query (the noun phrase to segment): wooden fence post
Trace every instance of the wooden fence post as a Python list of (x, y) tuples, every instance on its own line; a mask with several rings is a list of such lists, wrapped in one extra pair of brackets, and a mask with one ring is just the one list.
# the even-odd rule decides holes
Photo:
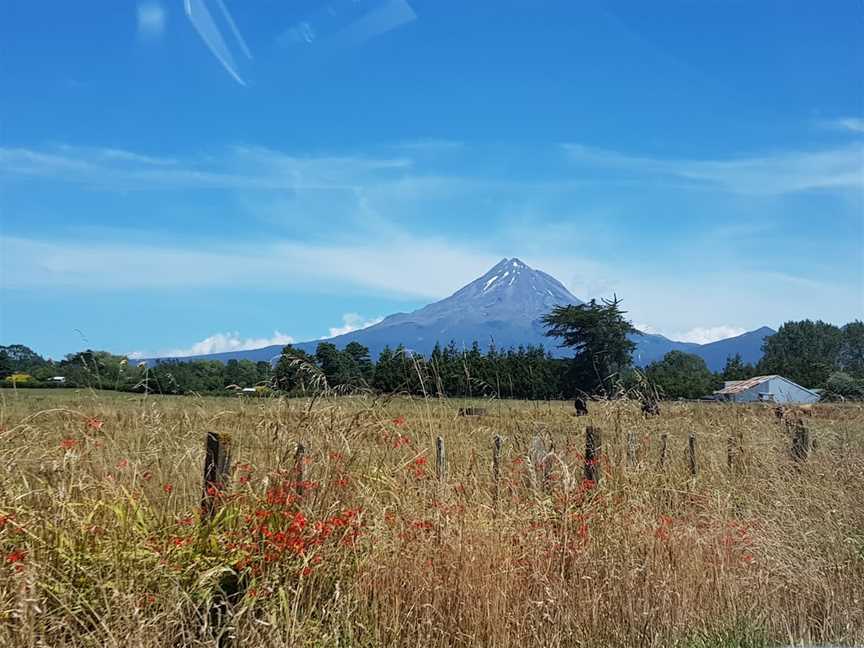
[(602, 453), (602, 444), (601, 431), (599, 427), (591, 426), (587, 426), (585, 430), (586, 447), (585, 454), (585, 479), (599, 484), (601, 476), (601, 468), (600, 461)]
[(688, 437), (688, 459), (690, 475), (695, 478), (697, 474), (696, 439), (695, 434), (691, 432)]
[(501, 452), (503, 441), (499, 434), (494, 436), (493, 443), (493, 489), (494, 503), (497, 510), (499, 498), (500, 482), (500, 468)]
[(667, 457), (668, 437), (668, 433), (661, 433), (661, 446), (660, 453), (659, 464), (661, 468), (665, 468), (666, 464)]
[(446, 477), (446, 464), (445, 445), (442, 437), (438, 436), (436, 439), (436, 475), (439, 482), (443, 482)]
[(305, 458), (306, 450), (305, 446), (302, 442), (298, 442), (295, 453), (294, 461), (293, 474), (295, 481), (295, 485), (298, 496), (303, 496), (305, 491)]
[(550, 470), (550, 465), (547, 459), (547, 450), (543, 441), (539, 435), (535, 435), (532, 440), (529, 459), (530, 459), (533, 478), (534, 486), (546, 490), (549, 484)]
[(205, 444), (205, 458), (203, 470), (203, 491), (201, 503), (202, 521), (212, 519), (218, 508), (218, 499), (229, 477), (231, 456), (230, 449), (230, 438), (211, 431), (207, 433)]
[(806, 461), (808, 457), (810, 449), (809, 432), (803, 421), (798, 420), (793, 424), (792, 447), (791, 451), (793, 459), (800, 462)]
[(636, 464), (636, 453), (637, 449), (636, 434), (634, 430), (629, 430), (627, 434), (627, 459), (628, 465), (632, 467)]

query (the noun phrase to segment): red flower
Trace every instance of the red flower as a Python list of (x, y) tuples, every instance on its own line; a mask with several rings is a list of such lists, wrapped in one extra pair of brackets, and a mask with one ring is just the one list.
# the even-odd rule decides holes
[(577, 533), (581, 540), (587, 541), (589, 534), (589, 528), (586, 523), (582, 523), (579, 527)]
[(397, 449), (404, 445), (410, 444), (410, 438), (403, 435), (399, 435), (394, 442), (393, 447)]
[(14, 550), (6, 556), (6, 563), (11, 564), (20, 563), (24, 561), (26, 557), (26, 552), (23, 550)]
[(241, 475), (238, 479), (238, 483), (242, 485), (249, 483), (251, 479), (249, 475)]
[(77, 445), (78, 441), (73, 438), (66, 438), (61, 441), (60, 446), (63, 449), (67, 450), (72, 448)]
[(590, 490), (595, 487), (596, 483), (594, 480), (587, 479), (583, 479), (580, 485), (580, 493), (584, 493)]
[(392, 422), (395, 426), (400, 427), (405, 424), (406, 420), (404, 416), (400, 416), (392, 420)]
[(121, 470), (126, 468), (127, 466), (128, 468), (129, 463), (128, 459), (122, 459), (116, 464), (116, 468)]
[(145, 471), (142, 475), (142, 479), (145, 481), (149, 481), (152, 477), (152, 472), (150, 471)]
[(163, 490), (166, 494), (170, 494), (173, 490), (173, 485), (169, 483), (165, 483), (162, 488)]
[(96, 418), (89, 418), (86, 422), (87, 427), (91, 429), (99, 430), (103, 427), (104, 421)]

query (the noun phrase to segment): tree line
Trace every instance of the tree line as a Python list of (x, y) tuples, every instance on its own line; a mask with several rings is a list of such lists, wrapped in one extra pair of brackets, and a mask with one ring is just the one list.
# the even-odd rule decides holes
[(811, 320), (787, 322), (763, 344), (763, 357), (755, 365), (743, 362), (740, 355), (728, 358), (723, 371), (713, 373), (699, 356), (674, 350), (641, 370), (633, 366), (634, 336), (639, 334), (626, 319), (617, 299), (556, 308), (543, 319), (547, 335), (573, 351), (572, 358), (555, 358), (543, 345), (482, 350), (476, 341), (468, 348), (438, 344), (427, 357), (402, 347), (384, 348), (374, 362), (367, 347), (354, 341), (341, 349), (331, 342), (321, 341), (312, 355), (288, 344), (274, 364), (247, 360), (211, 361), (166, 360), (149, 366), (103, 351), (88, 350), (68, 355), (58, 362), (45, 359), (23, 345), (0, 346), (0, 384), (7, 387), (65, 386), (90, 387), (144, 393), (177, 394), (193, 393), (212, 394), (235, 390), (252, 395), (282, 394), (302, 395), (364, 391), (455, 397), (490, 397), (539, 400), (585, 396), (615, 397), (634, 390), (650, 391), (660, 397), (694, 399), (709, 395), (726, 381), (747, 379), (758, 375), (779, 374), (806, 387), (823, 389), (829, 397), (852, 399), (864, 398), (864, 322), (854, 321), (842, 327)]

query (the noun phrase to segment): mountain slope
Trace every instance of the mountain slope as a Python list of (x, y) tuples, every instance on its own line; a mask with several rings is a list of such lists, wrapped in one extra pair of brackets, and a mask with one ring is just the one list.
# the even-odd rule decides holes
[[(583, 304), (552, 276), (528, 266), (517, 258), (505, 258), (483, 275), (446, 298), (409, 313), (392, 314), (373, 326), (327, 339), (340, 348), (355, 340), (368, 348), (374, 360), (385, 346), (394, 348), (400, 344), (413, 352), (428, 355), (437, 343), (445, 345), (452, 341), (460, 348), (469, 348), (476, 340), (484, 350), (493, 343), (500, 349), (519, 346), (542, 345), (559, 357), (569, 356), (571, 351), (557, 347), (556, 341), (545, 336), (541, 320), (555, 305)], [(723, 368), (727, 356), (740, 352), (745, 362), (756, 362), (761, 355), (762, 340), (774, 331), (764, 327), (737, 337), (704, 345), (674, 341), (656, 334), (633, 335), (632, 339), (638, 345), (633, 360), (641, 367), (660, 358), (673, 349), (700, 355), (714, 372)], [(275, 361), (281, 352), (282, 346), (271, 346), (260, 349), (188, 357), (177, 360), (203, 359), (225, 361), (232, 359)], [(312, 353), (322, 340), (297, 343), (294, 347)]]
[[(449, 297), (413, 312), (395, 314), (368, 328), (335, 337), (328, 340), (341, 347), (352, 341), (357, 341), (368, 347), (375, 358), (385, 346), (395, 347), (399, 344), (417, 353), (429, 354), (437, 342), (445, 345), (453, 340), (459, 348), (469, 348), (476, 339), (485, 350), (492, 342), (499, 348), (527, 345), (555, 346), (545, 337), (540, 318), (558, 304), (582, 304), (560, 282), (544, 272), (532, 269), (517, 258), (503, 259), (485, 274), (462, 288)], [(315, 342), (295, 345), (306, 350), (315, 346)]]
[(744, 362), (755, 364), (762, 356), (762, 345), (765, 339), (776, 332), (769, 327), (763, 327), (737, 336), (701, 345), (696, 343), (673, 341), (661, 335), (653, 334), (636, 335), (631, 338), (637, 345), (634, 355), (634, 365), (644, 366), (660, 359), (669, 351), (676, 350), (694, 354), (702, 358), (712, 372), (722, 371), (728, 357), (740, 354)]

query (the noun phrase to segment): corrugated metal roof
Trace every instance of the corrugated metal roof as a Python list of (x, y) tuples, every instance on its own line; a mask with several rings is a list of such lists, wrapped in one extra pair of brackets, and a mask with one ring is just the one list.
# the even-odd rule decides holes
[(775, 378), (781, 377), (777, 375), (767, 375), (765, 376), (758, 376), (746, 380), (738, 381), (722, 389), (715, 392), (716, 394), (727, 395), (737, 394)]

